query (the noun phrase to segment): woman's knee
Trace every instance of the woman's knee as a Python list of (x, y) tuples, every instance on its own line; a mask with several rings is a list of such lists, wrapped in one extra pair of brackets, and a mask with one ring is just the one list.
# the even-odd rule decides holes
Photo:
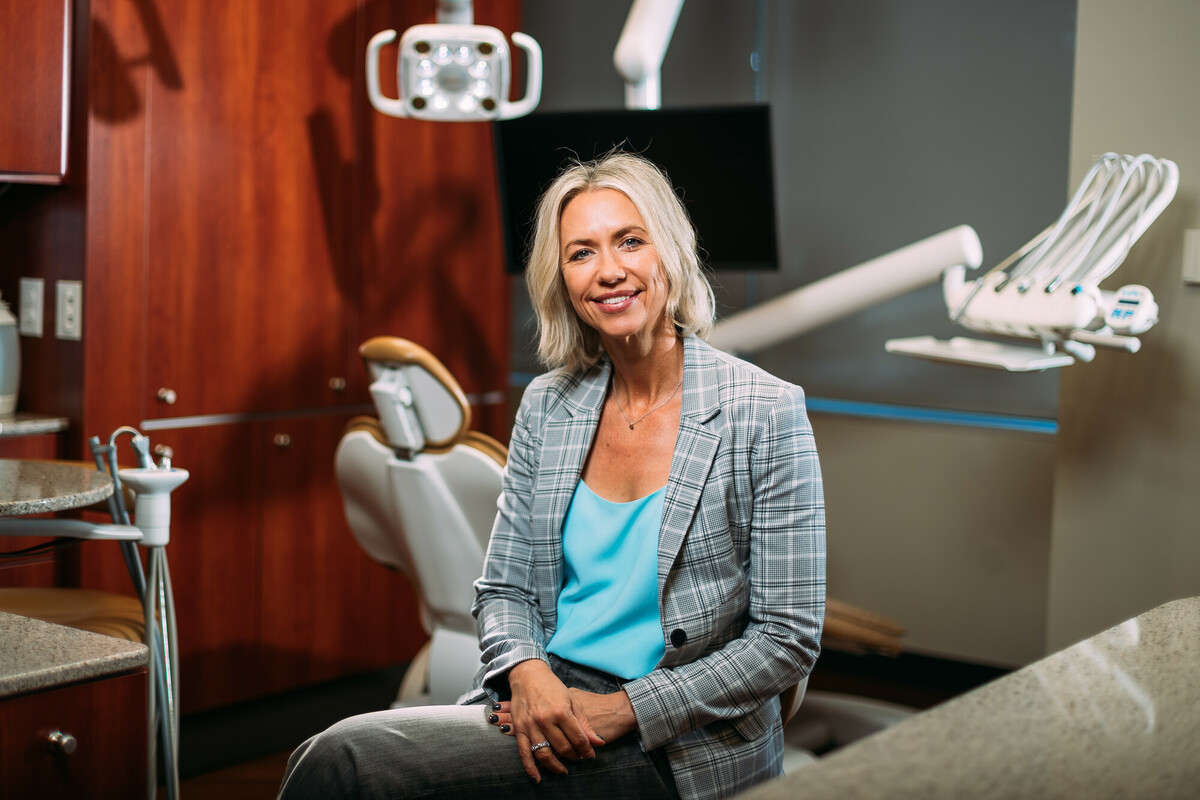
[(344, 720), (303, 742), (293, 753), (289, 759), (279, 798), (348, 798), (357, 796), (358, 776), (358, 759), (355, 754), (359, 726), (350, 724), (351, 720)]

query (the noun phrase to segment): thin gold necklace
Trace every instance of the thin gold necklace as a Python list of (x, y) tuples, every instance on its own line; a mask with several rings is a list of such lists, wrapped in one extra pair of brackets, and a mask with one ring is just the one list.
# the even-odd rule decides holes
[(619, 394), (614, 385), (614, 397), (618, 406), (618, 409), (629, 425), (629, 430), (634, 430), (635, 425), (639, 423), (651, 414), (664, 406), (671, 401), (682, 385), (683, 381), (682, 375), (680, 381), (677, 385), (666, 399), (652, 408), (636, 420), (631, 420), (624, 410), (619, 399)]

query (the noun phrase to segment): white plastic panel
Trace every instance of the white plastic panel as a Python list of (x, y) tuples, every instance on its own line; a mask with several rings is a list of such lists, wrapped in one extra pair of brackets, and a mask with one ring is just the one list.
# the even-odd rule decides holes
[(954, 363), (988, 367), (1020, 372), (1035, 371), (1072, 365), (1075, 360), (1072, 356), (1061, 353), (1048, 354), (1038, 349), (954, 336), (949, 340), (939, 340), (931, 336), (921, 336), (904, 339), (892, 339), (885, 344), (888, 353), (899, 353)]

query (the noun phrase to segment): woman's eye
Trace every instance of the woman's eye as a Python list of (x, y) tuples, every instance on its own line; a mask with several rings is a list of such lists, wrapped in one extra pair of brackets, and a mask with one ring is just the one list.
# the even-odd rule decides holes
[(584, 249), (579, 250), (575, 251), (568, 256), (568, 261), (580, 261), (587, 257), (591, 251)]
[(643, 244), (642, 240), (641, 240), (636, 237), (628, 237), (622, 241), (622, 247), (629, 248), (634, 248)]

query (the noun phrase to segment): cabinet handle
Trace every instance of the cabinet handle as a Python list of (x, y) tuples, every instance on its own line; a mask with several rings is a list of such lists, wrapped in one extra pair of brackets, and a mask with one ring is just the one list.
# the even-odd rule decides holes
[(281, 433), (274, 436), (273, 441), (276, 446), (281, 449), (285, 449), (291, 447), (291, 436), (285, 433)]
[(52, 752), (60, 753), (66, 755), (70, 755), (74, 753), (78, 745), (76, 738), (72, 735), (58, 730), (54, 730), (48, 735), (47, 740), (49, 748)]
[(347, 380), (343, 377), (334, 377), (329, 380), (329, 388), (336, 392), (341, 392), (345, 390), (347, 385)]
[(164, 387), (159, 389), (156, 394), (157, 399), (164, 404), (171, 405), (175, 404), (177, 399), (177, 395), (175, 391)]

